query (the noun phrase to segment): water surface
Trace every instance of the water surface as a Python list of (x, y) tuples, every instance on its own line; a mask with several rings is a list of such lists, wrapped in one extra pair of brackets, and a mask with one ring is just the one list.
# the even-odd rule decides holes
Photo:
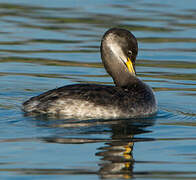
[[(0, 0), (0, 20), (1, 24), (0, 35), (0, 115), (1, 118), (0, 133), (0, 175), (2, 179), (23, 179), (102, 179), (106, 178), (123, 179), (196, 179), (196, 135), (195, 131), (196, 121), (196, 32), (196, 9), (194, 0), (185, 1), (181, 0), (166, 1), (154, 0), (146, 1), (142, 0), (129, 2), (124, 0), (108, 1), (73, 0), (39, 1), (12, 0), (12, 1)], [(60, 86), (77, 83), (87, 83), (112, 84), (112, 80), (105, 71), (101, 63), (99, 51), (100, 40), (104, 32), (111, 27), (121, 27), (130, 30), (137, 37), (139, 44), (139, 51), (137, 65), (137, 75), (152, 87), (156, 93), (159, 106), (159, 111), (155, 117), (146, 119), (118, 120), (99, 121), (95, 120), (84, 121), (25, 116), (21, 110), (21, 104), (27, 99), (40, 93)]]

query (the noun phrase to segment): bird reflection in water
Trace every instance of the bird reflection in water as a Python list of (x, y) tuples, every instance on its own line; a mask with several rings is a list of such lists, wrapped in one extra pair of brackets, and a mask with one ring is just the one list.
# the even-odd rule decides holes
[[(58, 137), (57, 136), (49, 138), (44, 138), (43, 140), (51, 143), (74, 144), (95, 143), (100, 142), (104, 142), (104, 146), (97, 148), (98, 152), (95, 153), (95, 155), (100, 157), (100, 160), (98, 164), (99, 170), (93, 173), (99, 175), (102, 179), (109, 178), (120, 178), (129, 179), (133, 177), (134, 160), (133, 155), (133, 151), (134, 143), (139, 141), (140, 142), (152, 140), (148, 138), (136, 138), (133, 136), (137, 135), (150, 132), (144, 128), (154, 125), (154, 119), (147, 118), (149, 119), (114, 120), (110, 121), (85, 121), (67, 122), (59, 124), (54, 124), (47, 121), (44, 122), (49, 125), (49, 126), (63, 128), (71, 130), (71, 134), (73, 134), (73, 128), (75, 132), (74, 138)], [(110, 138), (104, 139), (80, 138), (82, 134), (88, 135), (93, 133), (93, 129), (95, 134), (101, 134), (105, 131), (106, 133), (111, 134)], [(77, 174), (81, 173), (76, 170), (72, 170)], [(75, 138), (77, 133), (79, 138)], [(92, 170), (88, 172), (92, 174)]]
[(102, 178), (132, 178), (133, 176), (133, 169), (134, 163), (133, 152), (134, 142), (137, 141), (144, 141), (147, 139), (138, 139), (134, 138), (134, 135), (145, 133), (149, 132), (145, 130), (144, 131), (144, 127), (148, 125), (144, 124), (139, 124), (135, 125), (127, 123), (124, 120), (124, 123), (117, 124), (111, 126), (111, 130), (112, 134), (111, 139), (113, 141), (105, 143), (105, 146), (99, 148), (99, 152), (95, 154), (102, 157), (101, 160), (99, 174)]

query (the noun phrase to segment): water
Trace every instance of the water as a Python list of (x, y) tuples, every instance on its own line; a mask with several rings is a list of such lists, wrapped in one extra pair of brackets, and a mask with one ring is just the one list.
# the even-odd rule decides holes
[[(154, 0), (145, 1), (141, 0), (128, 2), (124, 0), (107, 1), (73, 0), (39, 1), (11, 0), (13, 1), (0, 0), (0, 85), (0, 175), (1, 179), (100, 179), (104, 178), (125, 179), (196, 179), (196, 135), (195, 131), (196, 121), (196, 38), (196, 9), (194, 0), (185, 1), (181, 0), (166, 1)], [(87, 82), (103, 84), (112, 84), (112, 80), (106, 73), (101, 63), (99, 51), (100, 40), (105, 30), (115, 26), (129, 29), (139, 40), (139, 52), (137, 64), (137, 72), (139, 77), (155, 89), (159, 107), (158, 113), (154, 118), (144, 119), (137, 119), (128, 121), (120, 120), (97, 121), (93, 120), (85, 121), (54, 119), (43, 117), (25, 117), (20, 108), (22, 103), (29, 98), (47, 90), (64, 85)]]

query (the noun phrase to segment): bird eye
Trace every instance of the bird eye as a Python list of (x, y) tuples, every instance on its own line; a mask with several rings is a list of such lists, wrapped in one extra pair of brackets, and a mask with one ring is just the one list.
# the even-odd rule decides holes
[(132, 51), (130, 49), (128, 52), (128, 55), (132, 56), (130, 55), (132, 55)]

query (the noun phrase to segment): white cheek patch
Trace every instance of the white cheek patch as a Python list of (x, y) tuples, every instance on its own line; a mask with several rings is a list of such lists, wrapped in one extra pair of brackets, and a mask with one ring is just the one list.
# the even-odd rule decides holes
[(109, 43), (108, 46), (116, 57), (119, 57), (119, 59), (124, 61), (125, 64), (127, 61), (127, 59), (122, 50), (120, 46), (116, 43)]

